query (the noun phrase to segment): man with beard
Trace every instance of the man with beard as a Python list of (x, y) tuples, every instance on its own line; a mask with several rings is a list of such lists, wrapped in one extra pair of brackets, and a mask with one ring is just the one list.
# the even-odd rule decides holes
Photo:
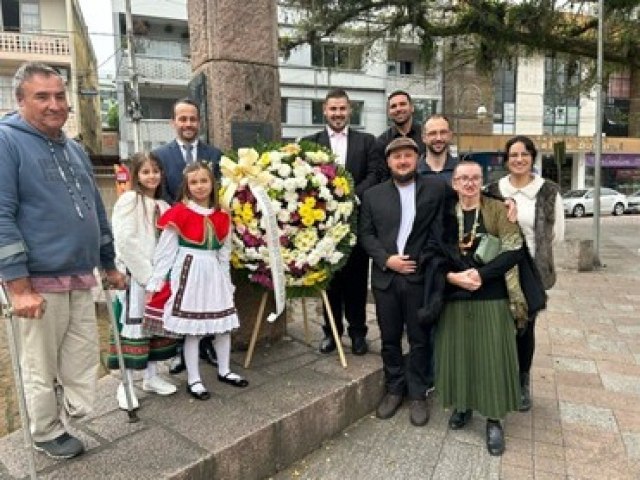
[[(199, 140), (200, 114), (198, 106), (192, 99), (184, 98), (174, 102), (172, 123), (177, 138), (167, 144), (160, 147), (153, 152), (163, 166), (165, 173), (164, 192), (166, 200), (171, 204), (183, 200), (177, 197), (183, 178), (183, 170), (190, 163), (197, 161), (204, 161), (212, 164), (212, 169), (216, 179), (220, 180), (220, 173), (219, 164), (222, 154), (220, 150)], [(212, 344), (213, 336), (204, 336), (200, 342), (200, 357), (212, 365), (217, 366), (216, 354)], [(170, 368), (170, 373), (175, 374), (184, 371), (185, 367), (181, 343), (178, 347), (179, 353), (172, 362)]]
[(445, 180), (447, 184), (451, 185), (453, 171), (457, 163), (457, 159), (450, 154), (449, 148), (452, 136), (448, 119), (444, 116), (439, 114), (434, 114), (425, 122), (423, 130), (423, 139), (426, 146), (426, 153), (419, 159), (418, 166), (418, 173), (422, 175), (437, 176)]
[[(424, 276), (423, 254), (431, 230), (437, 227), (442, 220), (442, 211), (445, 195), (446, 184), (438, 179), (417, 175), (418, 145), (411, 138), (401, 137), (391, 141), (385, 150), (391, 178), (365, 192), (359, 222), (359, 240), (373, 262), (371, 279), (382, 343), (382, 356), (386, 392), (376, 410), (377, 417), (383, 419), (392, 418), (406, 395), (410, 401), (410, 422), (416, 426), (426, 425), (429, 418), (427, 395), (433, 388), (433, 381), (431, 329), (424, 326), (418, 321), (418, 312), (424, 296)], [(406, 325), (409, 352), (406, 365), (402, 350), (402, 336)]]
[[(353, 178), (357, 197), (361, 198), (366, 190), (376, 183), (380, 160), (377, 152), (375, 138), (370, 134), (357, 131), (348, 127), (351, 113), (350, 101), (346, 92), (341, 89), (334, 89), (327, 94), (323, 106), (323, 111), (327, 124), (326, 128), (304, 139), (326, 146), (337, 156), (336, 162), (344, 166)], [(368, 282), (369, 258), (360, 245), (356, 244), (343, 268), (336, 272), (327, 289), (327, 295), (340, 337), (344, 333), (343, 312), (349, 324), (348, 333), (352, 342), (352, 353), (356, 355), (365, 355), (369, 349), (366, 340), (367, 329), (366, 324), (366, 305)], [(319, 350), (323, 353), (330, 353), (337, 348), (331, 332), (326, 311), (325, 312), (324, 337), (320, 344)]]

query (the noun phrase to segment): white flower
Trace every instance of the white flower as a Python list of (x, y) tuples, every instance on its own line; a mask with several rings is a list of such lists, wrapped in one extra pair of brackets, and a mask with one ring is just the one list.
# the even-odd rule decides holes
[[(332, 199), (331, 199), (327, 201), (326, 206), (326, 210), (330, 212), (337, 210), (340, 204), (336, 200)], [(339, 211), (336, 213), (340, 213)]]
[(270, 151), (269, 154), (270, 164), (277, 167), (281, 162), (282, 159), (285, 155), (283, 153), (276, 151)]
[(336, 213), (340, 215), (344, 218), (349, 218), (353, 211), (353, 202), (337, 202), (338, 204), (336, 209)]
[(321, 259), (321, 255), (316, 251), (311, 251), (307, 257), (307, 262), (310, 266), (314, 266), (318, 264), (319, 263)]
[(340, 261), (344, 256), (344, 254), (338, 251), (337, 251), (333, 253), (328, 257), (329, 262), (334, 265), (340, 262)]
[(333, 199), (333, 195), (329, 189), (325, 187), (321, 187), (319, 190), (319, 197), (324, 200), (328, 201)]
[(277, 216), (278, 221), (285, 223), (289, 222), (291, 217), (290, 212), (291, 211), (284, 209), (282, 209), (278, 211)]
[(319, 164), (328, 163), (332, 158), (326, 153), (322, 151), (316, 151), (314, 152), (306, 152), (305, 155), (307, 159), (313, 164)]
[(292, 170), (291, 166), (285, 163), (283, 163), (278, 166), (277, 171), (278, 175), (282, 178), (286, 178), (290, 175)]
[(282, 191), (284, 187), (284, 183), (283, 180), (277, 177), (273, 177), (273, 178), (269, 186), (269, 188), (277, 191)]
[[(285, 190), (289, 191), (290, 192), (295, 192), (295, 191), (298, 187), (298, 182), (296, 178), (288, 178), (283, 181)], [(305, 182), (306, 184), (306, 179)]]

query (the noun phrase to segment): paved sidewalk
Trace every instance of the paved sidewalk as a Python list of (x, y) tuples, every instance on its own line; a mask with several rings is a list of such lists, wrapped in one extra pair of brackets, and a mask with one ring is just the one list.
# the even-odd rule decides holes
[[(410, 426), (408, 408), (403, 407), (393, 419), (382, 422), (370, 414), (324, 445), (321, 449), (277, 475), (276, 479), (478, 479), (606, 479), (611, 480), (640, 479), (640, 256), (640, 217), (603, 218), (601, 260), (608, 266), (600, 271), (577, 273), (569, 247), (558, 250), (560, 270), (557, 284), (551, 292), (548, 310), (540, 315), (537, 326), (537, 346), (532, 373), (533, 409), (529, 412), (510, 414), (505, 423), (506, 451), (502, 458), (489, 457), (484, 442), (485, 419), (476, 415), (469, 427), (462, 431), (451, 431), (446, 428), (449, 414), (435, 403), (429, 424), (422, 428)], [(568, 220), (568, 240), (590, 238), (592, 220)]]
[[(381, 421), (370, 416), (381, 395), (382, 380), (378, 333), (372, 304), (368, 316), (373, 354), (358, 358), (348, 353), (349, 369), (341, 369), (336, 355), (320, 355), (315, 348), (320, 337), (318, 314), (312, 316), (312, 345), (305, 345), (299, 303), (294, 303), (289, 311), (294, 321), (289, 327), (290, 339), (257, 350), (252, 368), (245, 372), (240, 366), (245, 354), (233, 353), (234, 369), (248, 376), (251, 384), (247, 389), (237, 389), (217, 382), (213, 368), (202, 365), (205, 382), (213, 392), (211, 401), (194, 402), (184, 391), (184, 375), (173, 379), (181, 385), (177, 395), (162, 398), (141, 394), (140, 423), (129, 425), (114, 401), (117, 379), (109, 376), (100, 381), (98, 407), (90, 417), (72, 424), (71, 429), (87, 443), (89, 451), (77, 459), (58, 463), (36, 453), (39, 478), (58, 479), (255, 479), (273, 476), (277, 479), (510, 479), (640, 479), (640, 234), (640, 216), (618, 219), (604, 218), (601, 258), (608, 267), (597, 272), (577, 273), (567, 249), (560, 249), (558, 284), (551, 293), (549, 308), (539, 319), (532, 383), (534, 406), (530, 413), (510, 415), (506, 422), (507, 450), (502, 458), (489, 457), (484, 446), (484, 421), (477, 416), (465, 431), (451, 432), (446, 426), (449, 413), (434, 405), (428, 426), (420, 428), (410, 426), (406, 406), (391, 420)], [(21, 431), (0, 439), (0, 479), (26, 478), (28, 472)], [(569, 238), (587, 238), (590, 233), (590, 219), (569, 222)]]

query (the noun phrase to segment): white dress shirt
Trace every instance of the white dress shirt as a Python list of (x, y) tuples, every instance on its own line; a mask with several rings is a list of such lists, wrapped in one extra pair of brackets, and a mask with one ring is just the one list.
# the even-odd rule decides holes
[(406, 242), (412, 230), (413, 223), (415, 218), (415, 182), (411, 182), (410, 184), (401, 186), (396, 184), (400, 195), (401, 207), (401, 220), (396, 241), (398, 253), (403, 255)]
[(345, 127), (342, 131), (338, 132), (333, 130), (327, 126), (327, 131), (330, 141), (331, 149), (333, 153), (337, 156), (336, 163), (344, 167), (346, 163), (347, 150), (348, 134), (348, 127)]

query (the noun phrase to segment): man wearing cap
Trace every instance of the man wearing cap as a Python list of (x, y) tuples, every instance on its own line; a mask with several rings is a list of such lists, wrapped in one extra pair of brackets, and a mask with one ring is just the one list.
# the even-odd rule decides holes
[[(426, 396), (433, 388), (433, 369), (429, 362), (432, 357), (430, 336), (432, 330), (418, 322), (417, 312), (423, 299), (425, 274), (422, 255), (427, 243), (430, 231), (441, 222), (446, 184), (440, 180), (416, 175), (419, 147), (411, 138), (401, 137), (393, 140), (387, 145), (385, 152), (391, 178), (367, 190), (364, 195), (359, 223), (359, 240), (373, 261), (371, 282), (376, 305), (378, 323), (381, 333), (383, 367), (386, 392), (375, 413), (381, 419), (392, 418), (406, 395), (410, 401), (410, 422), (416, 426), (425, 425), (430, 417)], [(406, 365), (402, 350), (402, 335), (406, 325), (409, 347), (408, 359)]]

